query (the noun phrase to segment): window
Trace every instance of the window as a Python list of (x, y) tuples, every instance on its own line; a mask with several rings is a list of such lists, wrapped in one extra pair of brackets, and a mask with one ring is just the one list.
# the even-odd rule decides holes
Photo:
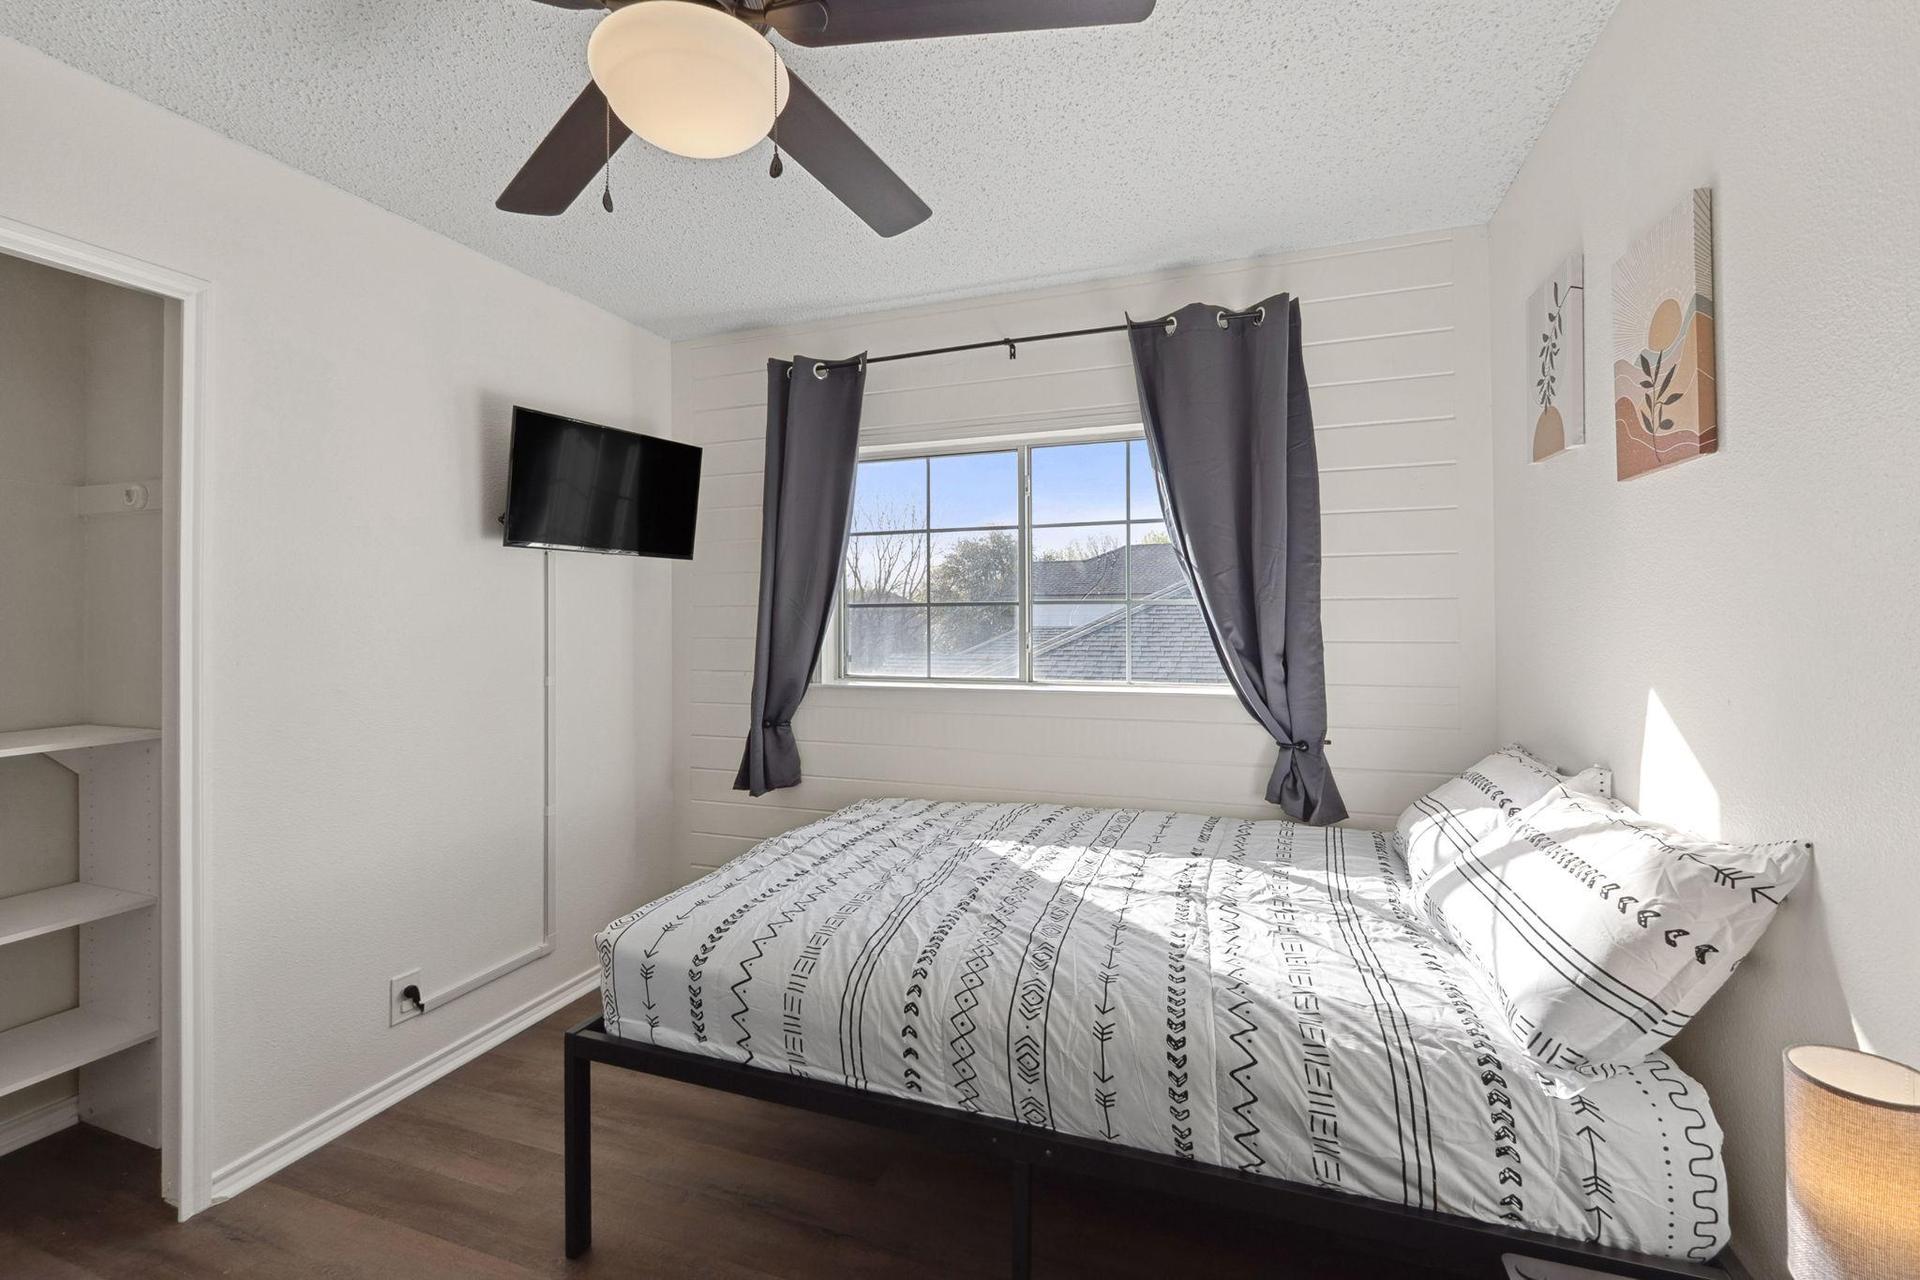
[(851, 535), (841, 596), (839, 671), (848, 678), (1114, 684), (1222, 684), (1224, 678), (1193, 594), (1169, 542), (1146, 443), (1135, 438), (873, 459), (858, 466)]

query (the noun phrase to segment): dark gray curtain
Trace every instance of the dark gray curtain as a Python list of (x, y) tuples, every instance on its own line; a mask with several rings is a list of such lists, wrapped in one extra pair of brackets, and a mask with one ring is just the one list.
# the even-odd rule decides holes
[(1348, 816), (1322, 749), (1327, 726), (1321, 611), (1321, 538), (1318, 469), (1309, 394), (1302, 361), (1298, 305), (1283, 293), (1258, 305), (1257, 314), (1238, 319), (1220, 307), (1194, 304), (1175, 312), (1172, 325), (1139, 325), (1130, 332), (1141, 407), (1171, 539), (1192, 583), (1226, 675), (1248, 711), (1267, 729), (1281, 749), (1265, 797), (1297, 820), (1324, 826)]
[(759, 609), (749, 732), (734, 787), (757, 796), (801, 782), (801, 759), (791, 726), (819, 656), (846, 548), (857, 462), (857, 446), (866, 364), (839, 366), (798, 358), (769, 361)]

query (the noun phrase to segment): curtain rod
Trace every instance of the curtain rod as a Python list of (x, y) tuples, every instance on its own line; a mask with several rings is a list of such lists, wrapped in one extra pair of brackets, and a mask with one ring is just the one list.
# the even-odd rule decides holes
[[(1121, 324), (975, 342), (935, 348), (873, 356), (862, 356), (815, 362), (813, 367), (816, 378), (824, 379), (828, 369), (921, 358), (969, 351), (1005, 347), (1009, 359), (1015, 359), (1020, 345), (1164, 326), (1169, 336), (1177, 330), (1177, 317), (1171, 314), (1158, 319), (1135, 322), (1129, 318)], [(1266, 308), (1262, 306), (1246, 311), (1232, 312), (1221, 310), (1216, 313), (1216, 323), (1223, 329), (1229, 320), (1251, 318), (1258, 324), (1264, 321)]]

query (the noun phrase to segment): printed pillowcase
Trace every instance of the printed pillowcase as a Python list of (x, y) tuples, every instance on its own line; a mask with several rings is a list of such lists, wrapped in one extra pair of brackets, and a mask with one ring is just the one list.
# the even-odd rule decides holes
[(1418, 799), (1401, 814), (1397, 824), (1398, 842), (1416, 895), (1436, 873), (1560, 784), (1602, 796), (1610, 790), (1610, 772), (1597, 766), (1572, 777), (1564, 776), (1516, 743), (1482, 759), (1475, 766)]
[(1700, 839), (1644, 818), (1618, 801), (1557, 786), (1428, 881), (1418, 894), (1420, 905), (1483, 980), (1496, 1012), (1525, 1050), (1548, 1092), (1567, 1098), (1625, 1065), (1637, 1064), (1676, 1035), (1723, 983), (1757, 941), (1779, 905), (1803, 876), (1810, 855), (1805, 844), (1732, 845)]

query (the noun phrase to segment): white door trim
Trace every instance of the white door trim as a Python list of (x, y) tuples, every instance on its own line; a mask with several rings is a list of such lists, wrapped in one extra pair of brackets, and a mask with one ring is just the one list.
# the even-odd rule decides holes
[(207, 281), (29, 225), (0, 217), (0, 252), (171, 300), (166, 331), (166, 437), (163, 447), (163, 713), (164, 717), (162, 871), (162, 1190), (184, 1220), (210, 1205), (210, 1180), (205, 1139), (207, 1120), (202, 1091), (206, 976), (200, 946), (202, 933), (200, 809), (200, 609), (202, 480), (208, 469), (207, 367), (211, 286)]

